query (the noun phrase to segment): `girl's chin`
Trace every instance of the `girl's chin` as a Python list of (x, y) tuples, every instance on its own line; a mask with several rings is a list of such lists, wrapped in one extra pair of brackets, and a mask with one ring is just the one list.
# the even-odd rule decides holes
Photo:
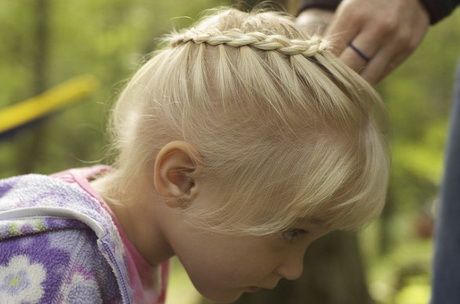
[(232, 303), (239, 299), (244, 292), (256, 292), (255, 287), (250, 287), (248, 288), (239, 290), (239, 291), (236, 290), (232, 292), (231, 291), (219, 293), (202, 293), (200, 292), (202, 296), (211, 301), (217, 303), (221, 304), (225, 304)]

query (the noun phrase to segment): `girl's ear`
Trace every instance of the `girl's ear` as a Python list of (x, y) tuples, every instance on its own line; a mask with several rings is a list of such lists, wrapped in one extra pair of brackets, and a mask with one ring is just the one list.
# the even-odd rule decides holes
[(174, 141), (167, 144), (161, 149), (156, 158), (154, 168), (154, 185), (157, 193), (164, 198), (167, 204), (172, 207), (185, 208), (195, 196), (197, 192), (197, 185), (193, 173), (196, 172), (196, 161), (191, 151), (193, 151), (190, 145), (181, 141)]

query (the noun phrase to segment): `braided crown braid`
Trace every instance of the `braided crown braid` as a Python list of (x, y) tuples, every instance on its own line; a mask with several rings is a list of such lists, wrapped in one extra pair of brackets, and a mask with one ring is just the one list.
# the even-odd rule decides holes
[(169, 42), (170, 46), (174, 47), (191, 42), (198, 44), (206, 43), (213, 46), (220, 45), (227, 45), (236, 48), (247, 46), (260, 50), (267, 51), (275, 51), (287, 55), (303, 55), (307, 57), (312, 57), (327, 50), (329, 46), (327, 41), (316, 36), (314, 36), (306, 40), (294, 39), (289, 39), (282, 35), (271, 35), (258, 32), (253, 32), (245, 33), (238, 29), (234, 29), (225, 31), (204, 32), (193, 28), (182, 33), (176, 34), (170, 37)]

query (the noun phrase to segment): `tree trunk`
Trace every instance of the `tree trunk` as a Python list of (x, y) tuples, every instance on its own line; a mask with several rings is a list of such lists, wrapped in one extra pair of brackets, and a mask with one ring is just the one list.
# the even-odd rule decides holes
[(378, 254), (382, 256), (387, 255), (393, 247), (393, 239), (391, 235), (391, 228), (390, 230), (391, 221), (394, 217), (395, 209), (394, 197), (392, 191), (392, 187), (390, 186), (387, 197), (386, 203), (378, 223), (380, 227), (379, 233), (378, 246)]
[[(33, 7), (35, 20), (33, 24), (35, 47), (32, 54), (33, 75), (32, 84), (32, 95), (36, 95), (41, 93), (46, 90), (48, 83), (47, 74), (48, 76), (48, 65), (49, 49), (48, 45), (49, 35), (48, 17), (49, 7), (49, 0), (35, 0)], [(44, 121), (40, 121), (37, 125), (24, 136), (20, 138), (18, 151), (22, 151), (18, 155), (17, 166), (19, 175), (33, 172), (38, 162), (42, 161), (43, 149), (42, 143), (43, 139), (46, 135), (46, 125), (44, 125)]]

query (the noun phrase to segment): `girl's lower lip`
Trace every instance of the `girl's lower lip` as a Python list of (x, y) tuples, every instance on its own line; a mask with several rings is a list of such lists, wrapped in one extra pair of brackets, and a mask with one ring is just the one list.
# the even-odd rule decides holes
[(256, 292), (260, 290), (260, 288), (258, 287), (252, 286), (247, 289), (251, 292)]

